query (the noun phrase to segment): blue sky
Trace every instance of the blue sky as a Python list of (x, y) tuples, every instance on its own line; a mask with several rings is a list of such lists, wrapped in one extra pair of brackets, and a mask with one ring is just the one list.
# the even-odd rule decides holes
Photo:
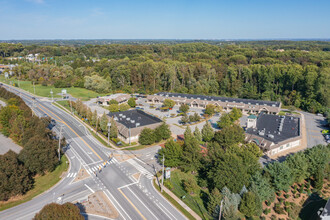
[(330, 0), (207, 0), (88, 0), (0, 0), (0, 25), (1, 29), (0, 40), (13, 39), (244, 39), (297, 38), (330, 38)]

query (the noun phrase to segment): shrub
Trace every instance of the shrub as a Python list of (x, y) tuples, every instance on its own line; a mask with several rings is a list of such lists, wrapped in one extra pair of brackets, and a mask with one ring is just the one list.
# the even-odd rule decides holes
[(279, 203), (283, 203), (284, 199), (283, 198), (279, 198)]
[(274, 215), (272, 215), (271, 218), (271, 220), (277, 220), (277, 217)]
[(291, 196), (289, 194), (285, 194), (284, 196), (285, 198), (289, 198)]
[(284, 208), (282, 207), (281, 206), (278, 202), (276, 205), (275, 203), (274, 211), (278, 214), (285, 214)]
[(171, 181), (167, 180), (164, 182), (164, 186), (169, 189), (171, 189), (169, 190), (173, 189), (173, 185)]

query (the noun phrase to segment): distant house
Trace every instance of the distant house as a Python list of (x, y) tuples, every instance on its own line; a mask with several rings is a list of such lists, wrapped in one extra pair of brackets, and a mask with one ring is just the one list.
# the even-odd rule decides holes
[(120, 104), (126, 103), (131, 96), (127, 94), (122, 94), (118, 93), (120, 94), (114, 94), (102, 97), (98, 97), (97, 99), (97, 103), (104, 106), (108, 106), (110, 101), (111, 100), (115, 100)]
[(247, 124), (245, 136), (245, 140), (248, 142), (254, 142), (269, 156), (275, 155), (281, 152), (301, 145), (301, 126), (299, 117), (287, 116), (270, 115), (261, 113), (258, 117), (254, 115), (250, 115), (247, 120)]
[(154, 104), (163, 104), (165, 99), (170, 99), (175, 101), (175, 105), (179, 106), (185, 104), (186, 104), (193, 108), (205, 108), (207, 104), (212, 104), (216, 106), (222, 107), (223, 110), (229, 112), (234, 108), (241, 109), (243, 113), (248, 113), (257, 114), (262, 112), (270, 114), (277, 114), (280, 110), (281, 106), (281, 102), (266, 101), (260, 100), (242, 99), (236, 98), (222, 97), (214, 96), (198, 95), (175, 93), (161, 92), (156, 94), (147, 96), (147, 102)]

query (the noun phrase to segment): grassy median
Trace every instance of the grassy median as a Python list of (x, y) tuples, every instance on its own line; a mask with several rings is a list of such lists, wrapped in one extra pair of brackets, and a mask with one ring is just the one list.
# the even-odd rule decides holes
[(0, 203), (0, 211), (13, 207), (31, 200), (38, 195), (48, 190), (49, 189), (61, 180), (60, 175), (68, 169), (67, 158), (64, 154), (61, 159), (61, 161), (60, 165), (56, 167), (56, 169), (52, 172), (48, 173), (43, 176), (36, 176), (34, 179), (35, 183), (34, 184), (34, 188), (27, 192), (25, 195), (19, 196), (11, 201), (3, 202)]

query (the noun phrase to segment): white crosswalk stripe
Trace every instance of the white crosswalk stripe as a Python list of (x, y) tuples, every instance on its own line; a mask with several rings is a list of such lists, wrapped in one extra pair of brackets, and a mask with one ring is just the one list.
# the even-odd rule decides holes
[(74, 177), (78, 174), (76, 173), (68, 173), (67, 177), (69, 178)]
[(86, 169), (87, 173), (90, 174), (91, 174), (91, 170), (90, 169)]
[(133, 159), (130, 159), (126, 161), (128, 162), (135, 168), (149, 179), (152, 179), (153, 177), (153, 175), (147, 170), (139, 164), (134, 160)]

